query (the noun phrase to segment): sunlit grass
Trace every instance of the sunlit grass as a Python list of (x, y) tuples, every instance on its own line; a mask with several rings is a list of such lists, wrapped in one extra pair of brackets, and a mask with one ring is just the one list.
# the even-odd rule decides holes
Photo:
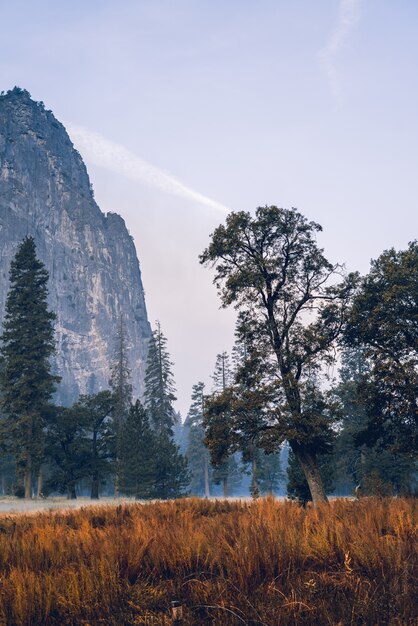
[(414, 593), (416, 577), (416, 504), (414, 500), (399, 499), (350, 501), (336, 500), (328, 506), (304, 509), (292, 503), (265, 499), (247, 503), (190, 499), (163, 503), (122, 505), (117, 507), (91, 507), (76, 511), (0, 516), (0, 623), (21, 626), (40, 624), (79, 625), (169, 624), (170, 601), (180, 600), (184, 608), (184, 624), (251, 625), (324, 624), (337, 625), (414, 624), (418, 614)]

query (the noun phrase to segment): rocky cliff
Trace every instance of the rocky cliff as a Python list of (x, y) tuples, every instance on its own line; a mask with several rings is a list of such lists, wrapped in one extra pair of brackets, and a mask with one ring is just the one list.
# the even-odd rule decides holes
[(142, 395), (147, 344), (151, 331), (147, 316), (139, 265), (134, 244), (122, 218), (114, 213), (103, 214), (95, 202), (86, 168), (80, 155), (74, 148), (64, 127), (42, 103), (34, 102), (27, 91), (16, 88), (0, 98), (0, 314), (2, 319), (7, 292), (9, 267), (19, 242), (28, 234), (35, 238), (38, 255), (49, 271), (50, 308), (57, 314), (56, 329), (57, 351), (54, 367), (62, 377), (59, 394), (61, 402), (69, 403), (81, 393), (92, 393), (108, 387), (109, 366), (120, 315), (125, 323), (133, 387), (136, 396)]

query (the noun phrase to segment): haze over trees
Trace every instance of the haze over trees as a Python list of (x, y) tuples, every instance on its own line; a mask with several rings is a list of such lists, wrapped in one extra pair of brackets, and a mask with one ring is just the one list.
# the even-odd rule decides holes
[[(284, 444), (291, 446), (287, 471), (289, 496), (302, 501), (324, 502), (328, 492), (386, 495), (413, 493), (416, 488), (417, 417), (418, 245), (413, 241), (405, 251), (388, 250), (372, 263), (370, 273), (361, 279), (355, 274), (345, 275), (340, 265), (329, 264), (315, 239), (321, 228), (293, 209), (258, 208), (255, 215), (234, 212), (214, 231), (210, 245), (200, 258), (202, 263), (215, 266), (215, 279), (224, 306), (234, 305), (237, 309), (236, 341), (231, 358), (225, 351), (217, 355), (211, 393), (206, 394), (203, 381), (193, 385), (190, 409), (183, 425), (175, 408), (175, 384), (167, 340), (158, 323), (150, 341), (145, 377), (144, 403), (133, 398), (128, 345), (122, 316), (115, 320), (115, 346), (108, 389), (81, 397), (71, 406), (57, 406), (53, 401), (59, 379), (51, 370), (50, 359), (54, 352), (54, 313), (47, 309), (48, 273), (37, 257), (34, 240), (28, 236), (22, 242), (10, 267), (10, 284), (0, 348), (0, 439), (2, 487), (30, 499), (36, 486), (38, 495), (59, 492), (73, 499), (88, 489), (93, 500), (102, 493), (131, 496), (138, 499), (179, 497), (188, 493), (210, 496), (220, 484), (225, 497), (246, 486), (253, 497), (277, 491), (284, 479), (280, 459)], [(340, 364), (338, 379), (327, 376), (338, 355)]]

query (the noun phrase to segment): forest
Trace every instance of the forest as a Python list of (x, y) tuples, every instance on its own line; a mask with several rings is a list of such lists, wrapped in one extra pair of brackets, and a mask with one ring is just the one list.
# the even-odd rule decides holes
[(50, 363), (56, 349), (54, 338), (55, 313), (48, 308), (48, 273), (38, 257), (33, 237), (23, 239), (10, 268), (9, 288), (0, 347), (0, 468), (2, 493), (26, 498), (61, 493), (72, 499), (88, 493), (95, 500), (102, 494), (131, 497), (139, 500), (175, 498), (185, 496), (286, 494), (300, 502), (325, 503), (329, 494), (365, 496), (413, 495), (416, 491), (418, 286), (418, 244), (412, 241), (406, 250), (386, 250), (372, 262), (367, 276), (347, 272), (342, 264), (329, 262), (316, 239), (322, 228), (296, 211), (269, 206), (258, 208), (255, 213), (233, 212), (213, 233), (199, 261), (212, 270), (222, 306), (237, 309), (234, 350), (215, 355), (211, 389), (200, 380), (193, 386), (189, 411), (184, 422), (174, 408), (176, 388), (166, 338), (158, 322), (149, 343), (144, 398), (133, 398), (129, 354), (122, 314), (115, 322), (114, 345), (108, 389), (80, 397), (70, 406), (58, 406), (53, 399), (60, 380)]

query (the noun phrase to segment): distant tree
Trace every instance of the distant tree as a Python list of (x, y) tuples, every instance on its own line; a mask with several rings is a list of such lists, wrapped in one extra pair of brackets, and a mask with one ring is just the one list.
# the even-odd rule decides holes
[(392, 445), (388, 445), (383, 430), (380, 437), (369, 440), (364, 436), (368, 431), (370, 406), (362, 395), (364, 386), (373, 386), (373, 375), (374, 361), (366, 356), (364, 348), (358, 347), (344, 350), (342, 354), (342, 364), (340, 370), (340, 380), (334, 391), (341, 403), (341, 422), (335, 446), (334, 461), (337, 487), (353, 492), (355, 488), (358, 495), (380, 495), (385, 492), (390, 493), (407, 493), (413, 491), (416, 472), (415, 460), (412, 455), (392, 450)]
[(88, 456), (88, 460), (89, 471), (88, 475), (91, 483), (91, 499), (99, 499), (100, 486), (104, 479), (112, 473), (113, 469), (113, 456), (112, 452), (114, 448), (114, 433), (112, 428), (111, 417), (113, 409), (113, 396), (110, 391), (106, 390), (93, 395), (85, 396), (81, 396), (78, 402), (73, 406), (73, 410), (79, 414), (79, 419), (86, 424), (86, 432), (90, 444)]
[(163, 334), (159, 322), (150, 340), (145, 379), (145, 408), (149, 417), (150, 423), (156, 436), (155, 477), (153, 497), (166, 499), (180, 496), (188, 482), (190, 477), (187, 470), (187, 461), (181, 454), (179, 448), (173, 440), (173, 428), (176, 418), (176, 413), (172, 404), (176, 399), (174, 393), (175, 389), (172, 371), (172, 363), (166, 346), (167, 340)]
[(50, 466), (50, 475), (46, 485), (48, 489), (57, 490), (62, 493), (66, 493), (69, 500), (77, 497), (76, 488), (78, 483), (90, 474), (92, 455), (92, 440), (88, 436), (89, 426), (88, 417), (84, 402), (76, 404), (71, 407), (56, 407), (49, 420), (46, 438), (45, 454)]
[(203, 415), (204, 407), (204, 383), (199, 382), (193, 386), (190, 407), (186, 420), (185, 425), (188, 434), (186, 455), (191, 476), (190, 488), (192, 494), (210, 496), (210, 465), (209, 454), (207, 449), (203, 442), (204, 438)]
[[(210, 245), (200, 257), (201, 263), (216, 267), (215, 281), (224, 306), (233, 305), (247, 317), (259, 339), (259, 347), (264, 347), (271, 372), (268, 389), (264, 384), (264, 411), (259, 388), (255, 399), (247, 389), (246, 398), (249, 405), (258, 404), (257, 414), (260, 434), (269, 431), (279, 444), (287, 439), (302, 467), (315, 503), (327, 500), (316, 456), (329, 446), (329, 439), (332, 433), (329, 415), (305, 409), (304, 397), (312, 375), (320, 372), (324, 365), (332, 363), (335, 357), (334, 347), (345, 321), (347, 307), (356, 279), (352, 274), (337, 285), (336, 278), (342, 274), (341, 265), (332, 265), (324, 256), (316, 241), (316, 233), (322, 229), (318, 224), (309, 221), (294, 209), (288, 210), (265, 206), (257, 209), (254, 217), (245, 212), (232, 213), (227, 217), (226, 225), (221, 225), (214, 231)], [(243, 397), (234, 399), (241, 405), (241, 412), (231, 411), (242, 422), (244, 414)], [(245, 410), (252, 421), (255, 414), (253, 410)]]
[(179, 448), (174, 442), (168, 431), (162, 431), (159, 435), (157, 432), (155, 460), (155, 478), (152, 495), (155, 498), (165, 499), (181, 497), (186, 493), (190, 480), (190, 475), (187, 468), (187, 459), (180, 454)]
[(157, 439), (150, 426), (147, 413), (138, 399), (129, 411), (128, 415), (121, 428), (121, 448), (120, 479), (120, 487), (123, 493), (133, 496), (137, 499), (146, 499), (152, 497), (155, 492), (156, 470), (156, 460), (158, 456)]
[[(239, 448), (234, 447), (231, 435), (231, 417), (229, 405), (223, 401), (233, 380), (233, 371), (229, 356), (225, 351), (217, 355), (214, 370), (212, 377), (213, 383), (213, 394), (208, 397), (204, 413), (205, 442), (210, 452), (210, 459), (213, 466), (212, 476), (215, 484), (222, 484), (224, 498), (231, 494), (233, 486), (237, 487), (240, 482), (242, 469), (233, 453)], [(213, 411), (212, 407), (217, 403), (219, 399), (222, 407), (220, 411)]]
[(349, 323), (346, 328), (345, 338), (348, 346), (361, 348), (371, 364), (369, 371), (358, 382), (358, 394), (367, 413), (367, 425), (357, 437), (358, 442), (370, 445), (383, 440), (393, 451), (407, 453), (415, 457), (418, 446), (418, 352), (418, 241), (410, 243), (407, 250), (397, 252), (393, 249), (383, 252), (377, 260), (373, 261), (368, 275), (363, 279), (350, 311)]
[(176, 400), (174, 382), (172, 372), (172, 364), (167, 349), (167, 340), (161, 330), (160, 324), (157, 321), (157, 328), (154, 332), (149, 342), (147, 365), (145, 377), (145, 407), (149, 414), (151, 423), (158, 434), (166, 432), (171, 436), (173, 433), (173, 428), (175, 421), (175, 411), (172, 404)]
[(132, 395), (131, 372), (129, 366), (126, 327), (121, 314), (119, 319), (111, 365), (111, 374), (109, 382), (109, 386), (113, 393), (113, 407), (112, 414), (113, 426), (115, 433), (115, 496), (119, 497), (119, 483), (120, 465), (125, 461), (122, 459), (121, 436), (121, 432), (128, 415), (132, 401)]
[(55, 350), (53, 321), (56, 315), (48, 310), (47, 299), (48, 273), (43, 264), (36, 256), (36, 247), (33, 237), (26, 237), (21, 243), (11, 264), (10, 273), (10, 286), (6, 302), (6, 308), (0, 350), (1, 359), (0, 376), (1, 407), (5, 417), (2, 433), (24, 476), (24, 498), (31, 498), (33, 474), (40, 469), (43, 460), (44, 432), (52, 396), (60, 378), (52, 374), (50, 360)]

